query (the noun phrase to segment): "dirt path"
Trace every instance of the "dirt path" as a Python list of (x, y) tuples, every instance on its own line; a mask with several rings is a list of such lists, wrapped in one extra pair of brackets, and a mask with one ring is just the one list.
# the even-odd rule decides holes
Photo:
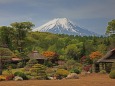
[(0, 82), (0, 86), (115, 86), (115, 79), (111, 79), (107, 76), (109, 75), (97, 74), (92, 74), (84, 77), (80, 77), (80, 79), (65, 80), (34, 80), (20, 81), (2, 81)]

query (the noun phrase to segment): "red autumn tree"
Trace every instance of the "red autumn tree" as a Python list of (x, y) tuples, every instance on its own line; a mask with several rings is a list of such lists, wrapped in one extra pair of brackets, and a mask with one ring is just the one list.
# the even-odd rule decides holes
[(100, 52), (98, 51), (94, 51), (96, 52), (93, 52), (89, 55), (91, 59), (94, 59), (92, 60), (97, 59), (98, 59), (102, 57), (104, 55)]
[(55, 52), (49, 51), (45, 51), (43, 54), (46, 58), (51, 59), (57, 59), (59, 55)]

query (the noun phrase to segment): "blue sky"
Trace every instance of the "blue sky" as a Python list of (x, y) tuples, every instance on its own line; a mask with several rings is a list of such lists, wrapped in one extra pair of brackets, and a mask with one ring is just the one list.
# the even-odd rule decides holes
[(7, 25), (9, 25), (14, 22), (30, 21), (34, 23), (36, 26), (34, 27), (37, 27), (55, 18), (67, 18), (72, 21), (77, 25), (81, 27), (89, 30), (100, 34), (104, 34), (106, 30), (107, 24), (107, 23), (113, 19), (115, 19), (115, 0), (0, 0), (0, 26)]

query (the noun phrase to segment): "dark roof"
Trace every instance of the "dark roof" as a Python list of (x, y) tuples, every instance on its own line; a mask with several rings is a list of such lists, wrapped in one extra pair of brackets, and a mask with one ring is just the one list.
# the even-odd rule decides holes
[(96, 62), (115, 62), (115, 48), (107, 52), (107, 54)]
[(27, 55), (29, 56), (28, 57), (31, 59), (47, 59), (42, 55), (37, 52), (39, 51), (33, 51)]

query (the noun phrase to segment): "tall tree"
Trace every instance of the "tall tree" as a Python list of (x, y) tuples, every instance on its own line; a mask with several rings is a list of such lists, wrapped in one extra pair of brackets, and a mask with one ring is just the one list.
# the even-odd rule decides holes
[(13, 28), (5, 26), (1, 26), (3, 27), (0, 27), (0, 37), (1, 45), (5, 47), (7, 47), (11, 49), (13, 49), (13, 45), (12, 47), (14, 38), (14, 33), (15, 33)]
[(106, 33), (112, 35), (110, 34), (115, 34), (115, 19), (111, 20), (113, 21), (108, 22), (108, 24), (107, 28)]
[(111, 20), (113, 21), (108, 22), (107, 31), (106, 29), (106, 34), (109, 34), (110, 36), (110, 44), (111, 42), (110, 49), (111, 49), (115, 47), (115, 19)]
[(12, 51), (7, 48), (0, 48), (0, 76), (2, 73), (2, 67), (3, 65), (2, 64), (6, 61), (10, 59), (11, 59), (12, 53), (13, 55)]
[(26, 37), (28, 32), (32, 30), (30, 29), (35, 25), (33, 23), (29, 22), (15, 22), (10, 25), (15, 29), (16, 29), (16, 37), (17, 41), (16, 41), (19, 52), (22, 52), (22, 48), (24, 47), (24, 40)]

